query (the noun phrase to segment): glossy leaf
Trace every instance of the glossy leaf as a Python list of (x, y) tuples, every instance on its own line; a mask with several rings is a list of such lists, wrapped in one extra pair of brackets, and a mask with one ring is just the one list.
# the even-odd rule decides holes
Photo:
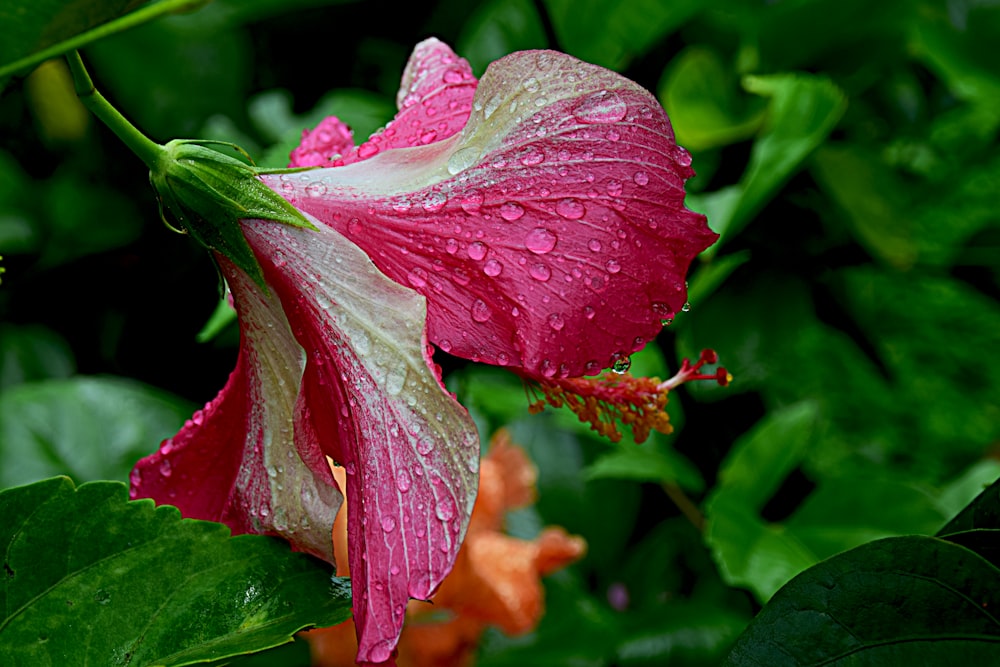
[(817, 665), (994, 664), (1000, 657), (1000, 620), (995, 611), (1000, 603), (1000, 570), (970, 550), (932, 537), (913, 536), (882, 539), (829, 559), (799, 575), (779, 591), (738, 640), (727, 660), (728, 667), (767, 665), (771, 667)]
[(1000, 529), (1000, 478), (986, 489), (970, 504), (938, 531), (938, 536), (948, 536), (954, 533), (976, 529)]
[(203, 4), (208, 0), (153, 0), (142, 7), (144, 0), (102, 0), (85, 3), (68, 3), (61, 0), (6, 0), (0, 7), (0, 24), (5, 25), (4, 38), (0, 43), (0, 78), (17, 73), (24, 73), (37, 64), (106, 36), (173, 12), (190, 10)]
[(6, 518), (0, 533), (6, 575), (0, 581), (0, 661), (9, 665), (82, 664), (189, 665), (246, 653), (286, 643), (302, 628), (335, 624), (349, 617), (350, 593), (347, 581), (331, 578), (331, 569), (317, 559), (290, 552), (287, 545), (272, 538), (253, 536), (230, 537), (224, 525), (181, 519), (175, 507), (154, 507), (151, 501), (127, 502), (127, 489), (122, 483), (98, 482), (75, 487), (67, 478), (57, 478), (0, 492), (0, 513)]
[(129, 470), (137, 459), (177, 429), (191, 413), (192, 405), (167, 393), (139, 383), (122, 379), (97, 377), (74, 377), (22, 384), (4, 391), (0, 396), (0, 486), (14, 486), (61, 474), (69, 475), (79, 481), (106, 479), (127, 479)]

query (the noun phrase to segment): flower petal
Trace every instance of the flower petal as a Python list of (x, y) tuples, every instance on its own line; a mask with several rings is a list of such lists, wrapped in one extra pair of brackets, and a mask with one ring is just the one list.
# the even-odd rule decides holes
[(307, 359), (295, 417), (296, 429), (316, 434), (326, 453), (347, 471), (349, 558), (354, 591), (354, 615), (359, 637), (359, 662), (385, 662), (396, 646), (408, 597), (428, 599), (452, 567), (471, 515), (477, 484), (479, 453), (477, 432), (466, 411), (443, 389), (426, 356), (425, 298), (383, 276), (361, 250), (337, 232), (324, 226), (315, 232), (259, 221), (244, 221), (244, 233), (261, 261), (266, 279), (280, 299)]
[(341, 232), (365, 250), (383, 273), (428, 297), (428, 338), (447, 352), (548, 377), (593, 374), (642, 347), (686, 301), (685, 275), (693, 258), (716, 239), (702, 216), (684, 208), (684, 181), (693, 174), (688, 153), (676, 145), (669, 121), (653, 96), (638, 85), (614, 73), (556, 52), (519, 52), (492, 64), (479, 84), (469, 122), (461, 133), (427, 146), (381, 152), (365, 161), (338, 168), (264, 178), (293, 204)]
[(465, 126), (471, 111), (477, 81), (467, 61), (459, 57), (445, 44), (431, 37), (416, 46), (406, 66), (397, 100), (399, 111), (390, 123), (359, 146), (348, 145), (326, 146), (317, 150), (314, 137), (328, 136), (330, 128), (347, 128), (334, 117), (327, 118), (312, 132), (304, 132), (302, 144), (292, 152), (290, 167), (307, 166), (341, 166), (361, 161), (390, 149), (426, 145), (454, 135)]
[(253, 281), (226, 259), (219, 259), (241, 318), (241, 345), (237, 367), (219, 396), (191, 418), (176, 436), (163, 442), (158, 452), (139, 461), (131, 474), (131, 496), (177, 506), (184, 517), (224, 522), (235, 534), (258, 533), (277, 535), (288, 539), (296, 548), (334, 562), (330, 532), (342, 499), (316, 440), (293, 436), (291, 424), (303, 366), (302, 355), (276, 298), (264, 295)]
[(348, 126), (333, 115), (322, 120), (312, 131), (308, 130), (303, 131), (301, 144), (291, 151), (289, 167), (330, 166), (331, 161), (347, 154), (355, 148), (351, 131)]

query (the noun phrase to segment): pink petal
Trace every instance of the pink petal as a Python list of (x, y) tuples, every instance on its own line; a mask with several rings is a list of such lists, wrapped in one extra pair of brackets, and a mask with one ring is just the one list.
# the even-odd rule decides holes
[(360, 250), (341, 235), (316, 221), (319, 233), (261, 221), (245, 221), (243, 231), (262, 264), (265, 277), (282, 304), (307, 360), (295, 414), (295, 430), (314, 434), (328, 455), (345, 467), (347, 475), (349, 559), (354, 592), (354, 615), (359, 638), (359, 662), (384, 662), (390, 658), (401, 629), (408, 598), (428, 599), (451, 568), (467, 526), (477, 487), (479, 449), (476, 429), (465, 410), (444, 390), (425, 356), (425, 298), (383, 276)]
[(325, 119), (312, 131), (304, 130), (301, 143), (291, 153), (289, 167), (330, 166), (331, 160), (347, 154), (355, 148), (351, 131), (348, 126), (335, 117), (331, 116)]
[(234, 297), (241, 321), (241, 346), (237, 367), (219, 396), (191, 418), (177, 435), (163, 442), (158, 452), (139, 461), (131, 474), (131, 496), (177, 506), (184, 517), (224, 522), (235, 534), (260, 533), (286, 537), (296, 548), (333, 562), (331, 535), (333, 521), (343, 499), (315, 439), (298, 432), (293, 436), (290, 429), (303, 368), (300, 351), (278, 302), (273, 296), (265, 296), (251, 280), (225, 259), (219, 259)]
[(430, 145), (378, 153), (363, 162), (301, 174), (265, 177), (265, 181), (296, 205), (357, 242), (384, 274), (428, 297), (428, 338), (447, 352), (548, 377), (592, 374), (641, 348), (686, 301), (685, 275), (693, 258), (716, 239), (702, 216), (684, 208), (684, 181), (693, 174), (688, 153), (676, 145), (669, 121), (653, 96), (634, 83), (614, 73), (556, 52), (519, 52), (492, 64), (479, 84), (469, 122), (460, 133)]
[[(445, 44), (431, 37), (416, 46), (406, 66), (397, 100), (399, 111), (392, 122), (352, 151), (340, 150), (326, 152), (324, 157), (328, 158), (338, 151), (343, 157), (332, 161), (302, 162), (297, 157), (300, 152), (310, 152), (309, 134), (304, 134), (303, 144), (293, 151), (290, 166), (341, 166), (364, 160), (389, 149), (426, 145), (454, 135), (464, 127), (470, 114), (477, 82), (467, 61), (459, 57)], [(340, 120), (328, 118), (313, 132), (319, 132), (324, 123)]]

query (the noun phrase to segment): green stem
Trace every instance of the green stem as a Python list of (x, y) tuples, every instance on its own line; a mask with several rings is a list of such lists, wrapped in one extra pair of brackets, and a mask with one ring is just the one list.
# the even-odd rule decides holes
[(96, 89), (77, 51), (72, 51), (66, 56), (73, 79), (76, 92), (82, 103), (120, 138), (149, 168), (153, 168), (164, 148), (144, 135), (112, 106)]

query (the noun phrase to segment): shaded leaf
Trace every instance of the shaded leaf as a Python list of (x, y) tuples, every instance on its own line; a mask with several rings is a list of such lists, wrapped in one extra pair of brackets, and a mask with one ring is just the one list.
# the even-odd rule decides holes
[(952, 534), (975, 529), (1000, 529), (1000, 478), (978, 496), (956, 516), (938, 531), (937, 535), (946, 537)]
[(75, 371), (75, 363), (67, 342), (56, 333), (40, 325), (17, 326), (8, 324), (0, 324), (0, 390), (7, 390), (16, 385), (28, 382), (52, 378), (64, 378), (69, 376)]
[(51, 380), (22, 384), (5, 391), (0, 396), (0, 486), (13, 486), (60, 474), (67, 474), (79, 481), (106, 479), (125, 479), (137, 459), (153, 450), (160, 441), (176, 432), (195, 408), (187, 402), (143, 384), (123, 379), (96, 377), (75, 377), (69, 379)]
[(883, 539), (836, 556), (800, 574), (778, 592), (737, 641), (725, 665), (766, 665), (772, 667), (814, 665), (995, 664), (1000, 657), (1000, 621), (994, 611), (1000, 604), (1000, 570), (968, 549), (931, 537), (909, 536)]
[(692, 463), (669, 447), (654, 447), (652, 443), (643, 445), (620, 445), (585, 469), (584, 473), (587, 480), (606, 478), (665, 483), (676, 483), (683, 488), (696, 493), (704, 490), (704, 482), (698, 470)]
[(6, 518), (0, 533), (6, 576), (0, 579), (0, 659), (6, 664), (121, 664), (178, 666), (198, 663), (256, 651), (290, 641), (293, 633), (307, 627), (337, 624), (349, 617), (350, 593), (346, 580), (331, 578), (331, 567), (311, 557), (290, 552), (287, 545), (272, 538), (257, 536), (229, 537), (229, 530), (219, 524), (181, 519), (175, 507), (155, 507), (151, 501), (127, 502), (127, 489), (123, 483), (97, 482), (76, 487), (66, 478), (57, 478), (0, 492), (0, 513)]
[(488, 64), (514, 51), (549, 48), (542, 23), (534, 4), (529, 0), (493, 0), (479, 5), (465, 25), (456, 45), (456, 51), (468, 60), (477, 75), (481, 75)]

